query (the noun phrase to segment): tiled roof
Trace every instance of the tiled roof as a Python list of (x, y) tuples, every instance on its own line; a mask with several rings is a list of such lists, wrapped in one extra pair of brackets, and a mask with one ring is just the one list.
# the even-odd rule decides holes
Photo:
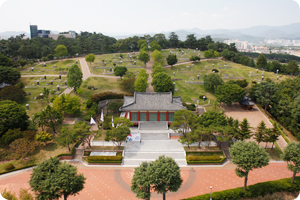
[(182, 106), (181, 99), (181, 97), (172, 97), (172, 92), (156, 93), (151, 93), (135, 92), (133, 97), (131, 96), (124, 96), (124, 104), (121, 108), (120, 106), (120, 111), (175, 111), (183, 109), (187, 109), (186, 107)]

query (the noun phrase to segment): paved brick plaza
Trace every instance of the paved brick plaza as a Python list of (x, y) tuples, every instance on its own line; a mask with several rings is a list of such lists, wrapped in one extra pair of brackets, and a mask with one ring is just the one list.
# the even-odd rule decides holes
[[(83, 173), (87, 179), (84, 190), (78, 195), (79, 196), (67, 198), (71, 200), (84, 200), (88, 199), (91, 200), (106, 199), (115, 200), (120, 199), (131, 200), (136, 199), (135, 194), (130, 191), (130, 184), (133, 173), (133, 169), (129, 169), (117, 168), (113, 169), (87, 168), (79, 164), (78, 169), (79, 173)], [(213, 191), (218, 191), (238, 187), (242, 187), (244, 179), (237, 177), (234, 171), (235, 166), (231, 162), (222, 167), (200, 168), (182, 168), (181, 172), (183, 180), (183, 184), (178, 192), (174, 193), (168, 193), (166, 198), (170, 200), (174, 198), (174, 200), (186, 198), (210, 192), (209, 187), (213, 185)], [(286, 169), (286, 163), (271, 163), (270, 165), (261, 169), (257, 169), (250, 172), (248, 181), (249, 185), (261, 182), (291, 177), (292, 173)], [(28, 188), (29, 186), (28, 182), (30, 177), (30, 172), (25, 172), (15, 175), (3, 177), (0, 176), (0, 190), (6, 188), (11, 191), (19, 191), (20, 188)], [(152, 193), (152, 199), (162, 199), (163, 196)]]

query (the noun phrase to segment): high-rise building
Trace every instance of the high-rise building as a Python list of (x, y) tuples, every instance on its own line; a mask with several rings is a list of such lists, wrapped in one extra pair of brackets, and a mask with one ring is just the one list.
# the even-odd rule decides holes
[(30, 25), (30, 34), (31, 38), (37, 37), (38, 35), (38, 29), (37, 25)]

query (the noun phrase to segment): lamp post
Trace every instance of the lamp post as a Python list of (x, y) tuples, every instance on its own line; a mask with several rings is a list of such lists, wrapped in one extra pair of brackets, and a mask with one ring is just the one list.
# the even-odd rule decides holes
[(212, 200), (212, 186), (210, 186), (211, 191), (210, 194), (210, 200)]

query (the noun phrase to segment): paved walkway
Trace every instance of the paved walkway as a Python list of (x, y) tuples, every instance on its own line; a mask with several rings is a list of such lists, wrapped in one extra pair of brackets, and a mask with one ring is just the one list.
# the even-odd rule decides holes
[[(268, 128), (272, 128), (273, 126), (272, 124), (260, 110), (255, 106), (252, 111), (244, 110), (242, 109), (239, 104), (233, 104), (236, 106), (230, 107), (229, 107), (224, 104), (222, 104), (221, 107), (225, 110), (225, 114), (229, 117), (234, 117), (232, 118), (237, 119), (241, 122), (245, 117), (247, 119), (250, 125), (253, 129), (252, 128), (252, 132), (255, 132), (256, 127), (260, 124), (263, 120)], [(287, 146), (287, 144), (281, 135), (280, 137), (279, 135), (277, 143), (282, 150)], [(260, 144), (261, 147), (265, 147), (266, 143), (262, 142)], [(267, 147), (271, 148), (273, 144), (269, 143), (268, 142)], [(253, 137), (249, 140), (254, 141), (255, 141)]]
[[(135, 194), (130, 191), (131, 180), (133, 175), (133, 168), (115, 168), (108, 169), (104, 167), (93, 167), (88, 168), (81, 164), (74, 162), (78, 168), (78, 172), (83, 174), (87, 178), (84, 190), (80, 192), (78, 196), (70, 196), (68, 199), (72, 200), (101, 199), (113, 200), (118, 199), (132, 200), (136, 199)], [(212, 186), (214, 192), (243, 186), (244, 179), (237, 177), (234, 171), (235, 166), (230, 163), (220, 167), (203, 167), (198, 168), (194, 167), (186, 168), (181, 168), (181, 175), (184, 182), (178, 192), (172, 193), (167, 193), (167, 200), (177, 200), (211, 192), (210, 191), (209, 187)], [(293, 175), (291, 172), (287, 170), (285, 163), (271, 163), (270, 165), (261, 169), (256, 169), (250, 172), (249, 175), (248, 185), (251, 185), (260, 182), (289, 178)], [(31, 172), (22, 172), (22, 173), (6, 176), (0, 176), (0, 190), (5, 189), (18, 193), (20, 188), (29, 188), (29, 181)], [(151, 193), (151, 199), (162, 199), (162, 195)]]
[(151, 86), (152, 80), (152, 75), (151, 77), (153, 64), (154, 63), (151, 59), (151, 52), (149, 53), (150, 59), (149, 63), (148, 61), (146, 67), (146, 72), (149, 74), (148, 81), (149, 86), (148, 87), (147, 92), (154, 93), (154, 90), (152, 84)]

